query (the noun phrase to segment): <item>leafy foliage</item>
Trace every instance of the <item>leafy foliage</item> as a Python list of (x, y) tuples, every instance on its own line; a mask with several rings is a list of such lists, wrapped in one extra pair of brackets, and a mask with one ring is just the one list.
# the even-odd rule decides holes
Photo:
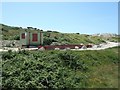
[(98, 51), (69, 51), (71, 50), (63, 51), (54, 50), (48, 51), (25, 51), (13, 52), (11, 51), (2, 53), (2, 87), (7, 89), (14, 88), (63, 88), (83, 88), (96, 87), (94, 88), (101, 87), (108, 87), (106, 88), (113, 87), (118, 87), (117, 83), (117, 67), (119, 62), (118, 53), (118, 48), (112, 48), (110, 49)]

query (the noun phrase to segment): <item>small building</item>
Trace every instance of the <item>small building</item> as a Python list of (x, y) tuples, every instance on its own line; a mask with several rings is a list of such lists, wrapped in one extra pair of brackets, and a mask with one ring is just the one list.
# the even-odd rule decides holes
[(20, 41), (21, 47), (25, 47), (36, 46), (43, 45), (43, 32), (41, 31), (21, 31), (20, 34)]

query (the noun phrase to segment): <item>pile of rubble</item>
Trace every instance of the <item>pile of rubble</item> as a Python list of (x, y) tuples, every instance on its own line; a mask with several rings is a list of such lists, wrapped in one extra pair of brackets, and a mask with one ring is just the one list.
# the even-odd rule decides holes
[(2, 44), (2, 47), (19, 47), (20, 45), (20, 41), (18, 40), (1, 40), (0, 43), (1, 46)]

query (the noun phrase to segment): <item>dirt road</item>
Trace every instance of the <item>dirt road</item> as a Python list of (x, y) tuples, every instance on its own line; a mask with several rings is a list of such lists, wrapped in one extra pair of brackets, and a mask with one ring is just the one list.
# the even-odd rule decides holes
[[(120, 46), (120, 43), (112, 42), (108, 42), (107, 40), (107, 43), (99, 44), (101, 45), (93, 45), (93, 47), (91, 48), (81, 49), (83, 48), (79, 49), (70, 49), (73, 50), (101, 50), (113, 47)], [(20, 49), (16, 48), (12, 48), (4, 47), (4, 49), (0, 49), (0, 52), (11, 50), (14, 51), (18, 51)], [(26, 48), (23, 50), (37, 50), (39, 48)]]
[[(106, 44), (104, 43), (99, 45), (95, 45), (91, 48), (83, 49), (77, 49), (80, 50), (101, 50), (114, 47), (119, 46), (120, 46), (120, 43), (112, 42), (107, 42)], [(75, 50), (75, 49), (74, 48), (74, 50)]]

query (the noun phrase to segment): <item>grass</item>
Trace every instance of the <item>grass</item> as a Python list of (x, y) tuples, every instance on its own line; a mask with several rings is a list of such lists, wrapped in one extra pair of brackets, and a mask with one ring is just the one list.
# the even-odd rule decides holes
[(64, 51), (59, 51), (55, 50), (47, 51), (28, 51), (12, 52), (10, 51), (2, 54), (2, 69), (3, 73), (2, 78), (3, 88), (118, 88), (118, 65), (119, 61), (118, 54), (118, 50), (119, 46), (114, 48), (106, 49), (107, 50), (93, 51), (70, 51), (72, 50)]
[[(63, 44), (81, 44), (79, 43), (87, 44), (91, 43), (96, 44), (104, 43), (106, 40), (112, 41), (116, 41), (114, 42), (118, 41), (119, 38), (118, 37), (114, 37), (108, 38), (107, 39), (103, 37), (95, 36), (88, 35), (76, 33), (62, 33), (55, 31), (43, 31), (44, 35), (44, 42), (45, 46), (47, 44), (51, 44), (53, 42), (57, 42)], [(24, 31), (25, 30), (29, 31), (33, 31), (33, 30), (21, 28), (22, 27), (17, 27), (9, 26), (2, 24), (0, 24), (2, 27), (2, 33), (3, 37), (2, 35), (3, 40), (19, 40), (20, 38), (20, 31)]]

